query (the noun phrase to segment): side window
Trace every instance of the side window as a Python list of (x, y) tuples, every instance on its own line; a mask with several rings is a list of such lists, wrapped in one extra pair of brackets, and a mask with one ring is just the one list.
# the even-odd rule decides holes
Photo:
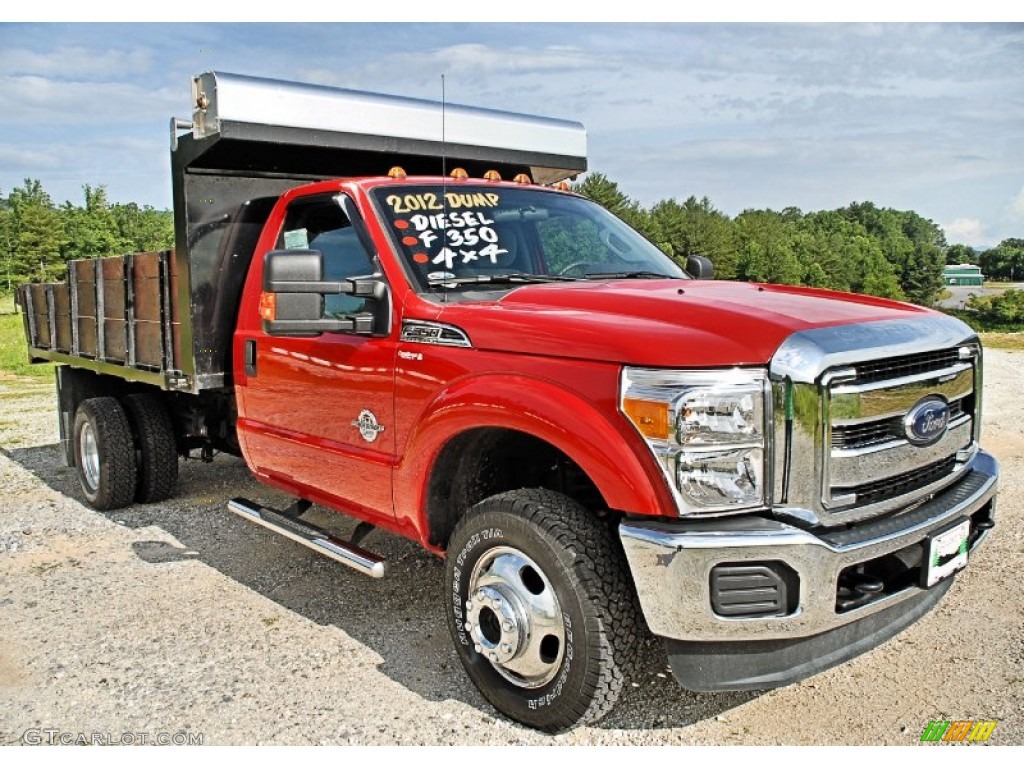
[[(373, 274), (375, 269), (349, 221), (333, 197), (296, 201), (289, 207), (282, 232), (277, 245), (278, 249), (317, 250), (323, 254), (324, 280), (337, 280)], [(366, 299), (339, 294), (325, 296), (325, 313), (328, 317), (352, 314), (364, 311)]]

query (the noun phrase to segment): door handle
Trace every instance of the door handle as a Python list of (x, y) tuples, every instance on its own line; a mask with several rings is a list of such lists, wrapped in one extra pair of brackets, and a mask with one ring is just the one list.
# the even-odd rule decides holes
[(256, 339), (246, 339), (244, 347), (244, 368), (246, 376), (253, 377), (256, 375), (256, 366), (257, 362), (256, 351)]

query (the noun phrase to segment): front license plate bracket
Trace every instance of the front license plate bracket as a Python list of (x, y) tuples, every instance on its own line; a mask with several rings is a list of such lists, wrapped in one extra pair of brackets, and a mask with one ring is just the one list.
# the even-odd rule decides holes
[(968, 557), (968, 542), (970, 531), (970, 520), (965, 518), (957, 521), (943, 530), (933, 534), (924, 541), (925, 555), (921, 586), (925, 588), (929, 588), (967, 566)]

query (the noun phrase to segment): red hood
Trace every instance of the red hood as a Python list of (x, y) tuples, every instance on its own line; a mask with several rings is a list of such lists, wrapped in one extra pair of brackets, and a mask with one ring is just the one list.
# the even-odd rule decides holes
[(919, 307), (871, 297), (811, 289), (721, 281), (627, 280), (605, 282), (587, 281), (527, 286), (514, 290), (496, 302), (467, 302), (447, 305), (438, 319), (466, 330), (475, 348), (661, 367), (723, 366), (766, 363), (785, 339), (796, 331), (825, 326), (916, 317), (929, 312)]

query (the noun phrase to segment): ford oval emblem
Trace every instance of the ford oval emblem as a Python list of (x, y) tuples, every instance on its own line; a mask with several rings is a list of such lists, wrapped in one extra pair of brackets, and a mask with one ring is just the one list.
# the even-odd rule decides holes
[(917, 402), (907, 414), (904, 420), (905, 436), (913, 444), (923, 446), (935, 443), (946, 433), (949, 421), (949, 407), (945, 400), (937, 396), (928, 396)]

